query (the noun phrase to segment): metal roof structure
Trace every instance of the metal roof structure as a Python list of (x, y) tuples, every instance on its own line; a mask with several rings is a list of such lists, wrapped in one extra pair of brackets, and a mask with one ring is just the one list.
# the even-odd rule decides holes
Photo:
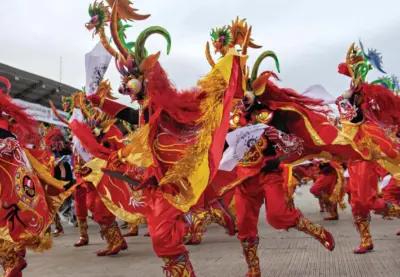
[(69, 96), (73, 93), (80, 90), (53, 80), (28, 72), (0, 63), (0, 75), (9, 79), (11, 83), (11, 90), (10, 95), (14, 98), (23, 100), (28, 102), (40, 104), (49, 107), (49, 99), (53, 102), (57, 109), (62, 110), (61, 96)]

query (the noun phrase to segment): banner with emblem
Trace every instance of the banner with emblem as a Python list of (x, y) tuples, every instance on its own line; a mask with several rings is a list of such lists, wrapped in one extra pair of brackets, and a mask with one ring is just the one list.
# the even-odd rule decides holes
[(239, 162), (243, 157), (246, 152), (256, 143), (261, 136), (268, 125), (264, 124), (257, 124), (237, 129), (227, 134), (226, 140), (229, 146), (225, 151), (222, 158), (221, 162), (219, 166), (219, 170), (228, 171), (232, 171)]
[(95, 93), (107, 70), (111, 60), (112, 59), (112, 55), (108, 53), (108, 52), (104, 47), (100, 41), (93, 49), (93, 50), (85, 55), (86, 82), (86, 86), (85, 86), (87, 97)]

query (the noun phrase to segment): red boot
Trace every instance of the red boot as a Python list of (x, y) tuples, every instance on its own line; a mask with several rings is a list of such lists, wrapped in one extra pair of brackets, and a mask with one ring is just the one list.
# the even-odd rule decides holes
[(210, 202), (209, 203), (210, 210), (213, 217), (213, 222), (214, 222), (226, 229), (226, 231), (230, 236), (234, 236), (235, 234), (235, 222), (233, 217), (230, 213), (225, 207), (223, 203), (218, 199), (215, 199)]
[(118, 254), (120, 251), (125, 250), (129, 247), (128, 246), (120, 231), (118, 224), (115, 221), (110, 224), (102, 224), (100, 225), (102, 238), (106, 240), (107, 244), (107, 248), (102, 251), (97, 252), (96, 255), (99, 256), (110, 256)]
[(395, 235), (400, 236), (400, 232), (399, 232)]
[(64, 234), (64, 230), (62, 225), (61, 222), (60, 216), (57, 213), (54, 221), (55, 227), (55, 229), (53, 233), (52, 233), (54, 237), (57, 237)]
[(25, 259), (20, 256), (18, 256), (16, 252), (12, 250), (10, 252), (5, 255), (2, 259), (3, 261), (4, 277), (18, 277), (22, 276), (22, 270), (26, 268), (27, 264), (25, 260)]
[(301, 215), (298, 219), (296, 223), (296, 228), (301, 231), (309, 235), (310, 235), (320, 242), (324, 247), (331, 251), (335, 248), (335, 244), (334, 239), (330, 232), (329, 232), (324, 228), (321, 226), (317, 224), (312, 223), (309, 219), (306, 218)]
[(185, 219), (187, 224), (186, 229), (186, 234), (184, 238), (184, 244), (189, 245), (197, 245), (201, 243), (203, 236), (207, 229), (208, 225), (210, 225), (212, 221), (211, 220), (211, 213), (208, 211), (203, 209), (199, 209), (195, 211), (190, 211), (185, 214)]
[(25, 258), (26, 254), (26, 248), (24, 246), (20, 245), (19, 245), (14, 248), (14, 249), (17, 255), (23, 258)]
[(131, 237), (138, 236), (139, 232), (139, 229), (137, 225), (130, 225), (130, 229), (127, 233), (123, 234), (123, 237)]
[(334, 203), (329, 203), (327, 206), (327, 208), (330, 214), (331, 215), (323, 218), (323, 219), (327, 221), (336, 220), (340, 219), (339, 218), (338, 211), (338, 205), (337, 203), (333, 204)]
[(369, 216), (365, 217), (361, 216), (355, 216), (355, 224), (358, 232), (359, 232), (361, 240), (360, 246), (359, 248), (354, 250), (353, 253), (358, 254), (364, 254), (374, 249), (374, 246), (372, 242), (372, 238), (370, 232), (370, 225), (371, 217)]
[(322, 198), (319, 198), (319, 201), (320, 213), (324, 213), (326, 210), (325, 204)]
[(258, 250), (259, 240), (258, 236), (254, 238), (250, 238), (241, 240), (241, 242), (243, 250), (243, 254), (245, 258), (246, 262), (248, 266), (248, 271), (246, 275), (246, 277), (261, 277), (261, 271), (259, 263)]
[(89, 241), (88, 230), (88, 226), (87, 219), (78, 219), (78, 223), (80, 234), (80, 238), (78, 242), (74, 244), (75, 247), (79, 247), (88, 245)]
[(187, 253), (183, 253), (183, 254), (172, 256), (167, 256), (162, 258), (165, 264), (163, 267), (163, 270), (166, 275), (166, 277), (196, 277), (191, 263), (189, 257)]

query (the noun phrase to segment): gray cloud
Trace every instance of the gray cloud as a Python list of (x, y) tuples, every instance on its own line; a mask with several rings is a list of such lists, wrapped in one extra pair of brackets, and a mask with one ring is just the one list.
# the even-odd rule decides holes
[[(170, 31), (173, 41), (171, 56), (165, 56), (165, 43), (162, 38), (151, 38), (147, 46), (150, 52), (162, 51), (161, 61), (175, 84), (181, 88), (190, 87), (210, 69), (204, 55), (204, 46), (209, 37), (211, 28), (228, 24), (238, 15), (246, 18), (253, 26), (253, 35), (257, 43), (263, 45), (265, 50), (274, 50), (280, 58), (282, 69), (282, 85), (301, 91), (312, 84), (319, 83), (323, 85), (333, 94), (337, 94), (348, 86), (348, 79), (337, 74), (337, 64), (342, 61), (350, 43), (362, 37), (368, 47), (376, 47), (383, 53), (385, 67), (390, 72), (400, 72), (398, 55), (396, 50), (399, 40), (396, 36), (399, 30), (398, 10), (400, 5), (397, 1), (387, 0), (379, 1), (379, 7), (374, 0), (348, 0), (327, 1), (311, 0), (295, 1), (291, 0), (273, 1), (258, 0), (246, 1), (232, 0), (228, 2), (208, 0), (199, 1), (177, 0), (164, 1), (156, 0), (138, 0), (133, 2), (141, 13), (152, 13), (151, 17), (144, 22), (136, 22), (127, 35), (134, 40), (140, 31), (151, 25), (161, 25)], [(80, 88), (84, 83), (84, 55), (92, 49), (98, 40), (85, 29), (84, 25), (89, 19), (87, 8), (92, 1), (72, 0), (46, 0), (38, 1), (15, 0), (1, 2), (0, 8), (3, 12), (0, 18), (0, 23), (3, 28), (0, 49), (0, 61), (57, 80), (59, 79), (59, 58), (63, 57), (62, 82)], [(112, 63), (108, 76), (114, 86), (118, 86), (119, 77)], [(262, 52), (252, 50), (248, 64), (252, 64), (257, 55)], [(274, 64), (268, 62), (262, 67), (272, 69)], [(386, 6), (385, 13), (377, 12)]]

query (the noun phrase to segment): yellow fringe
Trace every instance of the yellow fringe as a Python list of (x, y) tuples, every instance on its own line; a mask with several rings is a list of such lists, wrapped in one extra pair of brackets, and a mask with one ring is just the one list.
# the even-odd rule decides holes
[(344, 171), (342, 167), (340, 165), (340, 168), (338, 168), (334, 167), (335, 170), (337, 174), (337, 181), (334, 189), (333, 192), (329, 198), (330, 203), (339, 204), (339, 206), (343, 211), (346, 207), (346, 206), (343, 201), (344, 195), (343, 190), (344, 192)]
[[(179, 194), (175, 196), (168, 194), (164, 195), (172, 205), (182, 210), (188, 210), (191, 205), (195, 204), (208, 183), (209, 180), (204, 178), (199, 180), (196, 175), (196, 180), (191, 180), (200, 170), (205, 168), (204, 164), (206, 157), (208, 161), (208, 153), (212, 140), (212, 135), (215, 130), (221, 123), (223, 110), (223, 98), (227, 87), (227, 83), (219, 69), (214, 68), (207, 76), (198, 82), (202, 92), (206, 94), (205, 98), (202, 102), (200, 108), (202, 112), (202, 116), (195, 123), (201, 126), (201, 130), (196, 139), (196, 143), (190, 146), (184, 158), (178, 161), (166, 174), (164, 178), (160, 181), (160, 185), (169, 184), (175, 184), (179, 189)], [(203, 176), (209, 175), (209, 168), (207, 167), (208, 172), (204, 172)]]
[(50, 232), (47, 232), (44, 236), (39, 242), (39, 243), (36, 249), (32, 249), (36, 252), (38, 252), (42, 253), (47, 250), (51, 249), (53, 245), (52, 237)]
[(68, 183), (68, 182), (59, 181), (52, 176), (47, 168), (47, 167), (42, 164), (26, 149), (24, 149), (25, 154), (33, 168), (35, 172), (38, 176), (40, 178), (47, 184), (59, 189), (63, 189), (65, 185), (69, 184)]
[(46, 231), (46, 233), (42, 236), (35, 235), (26, 233), (22, 234), (21, 237), (23, 241), (22, 245), (36, 252), (38, 252), (42, 253), (47, 250), (51, 249), (53, 245), (51, 233)]

